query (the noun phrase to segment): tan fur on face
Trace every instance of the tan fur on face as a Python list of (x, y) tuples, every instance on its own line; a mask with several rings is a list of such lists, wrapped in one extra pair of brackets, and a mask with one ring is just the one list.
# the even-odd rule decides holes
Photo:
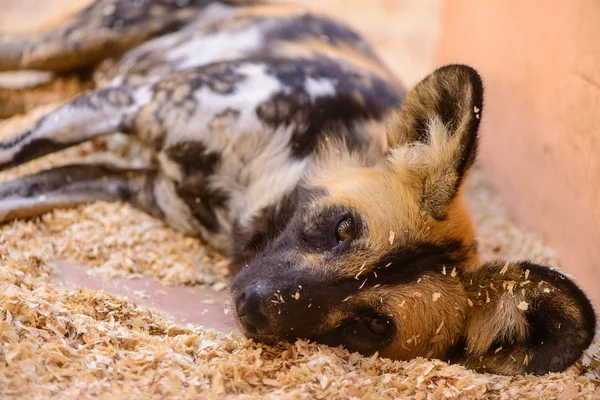
[(477, 250), (476, 239), (476, 231), (469, 211), (462, 197), (462, 187), (459, 193), (447, 208), (447, 219), (440, 221), (429, 218), (431, 231), (430, 234), (434, 237), (455, 240), (462, 240), (465, 246), (472, 245), (469, 261), (463, 265), (463, 269), (469, 270), (478, 268), (482, 262)]
[[(462, 343), (468, 310), (468, 300), (459, 274), (475, 268), (481, 262), (476, 252), (475, 232), (472, 221), (461, 196), (461, 185), (476, 151), (477, 124), (472, 122), (476, 117), (470, 109), (474, 94), (471, 84), (477, 84), (476, 80), (462, 69), (449, 68), (418, 85), (407, 98), (400, 112), (387, 127), (387, 146), (382, 142), (381, 125), (371, 125), (364, 131), (372, 140), (367, 151), (355, 154), (338, 142), (325, 143), (306, 177), (307, 186), (326, 190), (326, 195), (315, 200), (305, 216), (307, 223), (323, 209), (341, 206), (358, 214), (363, 225), (363, 233), (350, 244), (357, 251), (347, 251), (334, 262), (323, 263), (312, 259), (311, 268), (320, 268), (335, 275), (364, 282), (359, 289), (345, 300), (342, 310), (357, 310), (371, 308), (392, 319), (397, 330), (392, 342), (380, 351), (380, 355), (403, 359), (419, 356), (443, 358)], [(448, 269), (426, 273), (413, 282), (381, 286), (375, 285), (377, 277), (375, 269), (386, 255), (400, 254), (422, 245), (439, 246), (449, 252), (458, 252), (445, 256), (462, 261)], [(327, 323), (334, 324), (337, 318), (350, 318), (353, 313), (346, 315), (336, 313)], [(449, 87), (455, 93), (449, 98), (441, 98)], [(458, 248), (446, 245), (458, 242)], [(449, 111), (457, 114), (448, 116)]]
[[(473, 247), (468, 264), (480, 263), (475, 251), (475, 231), (469, 214), (461, 198), (460, 185), (469, 166), (461, 163), (474, 157), (473, 139), (476, 134), (471, 123), (476, 116), (471, 109), (473, 90), (469, 82), (461, 77), (462, 71), (454, 72), (447, 70), (439, 75), (435, 74), (425, 80), (410, 92), (399, 113), (393, 119), (387, 130), (388, 144), (392, 146), (386, 156), (380, 149), (384, 146), (377, 139), (381, 133), (380, 127), (372, 125), (365, 131), (374, 138), (367, 152), (359, 154), (352, 153), (336, 142), (326, 144), (318, 155), (314, 166), (307, 175), (308, 185), (326, 189), (329, 195), (312, 205), (315, 209), (335, 205), (357, 210), (368, 226), (368, 238), (362, 240), (370, 250), (372, 254), (362, 254), (362, 259), (354, 260), (345, 266), (345, 274), (356, 274), (363, 263), (370, 264), (377, 256), (412, 243), (441, 243), (449, 241), (458, 241)], [(448, 106), (440, 103), (450, 100), (440, 98), (443, 86), (449, 86), (458, 100), (453, 106), (456, 114), (448, 124), (442, 123), (440, 109)], [(426, 132), (417, 132), (422, 127)]]
[[(455, 198), (447, 208), (447, 218), (442, 221), (437, 221), (421, 211), (421, 193), (418, 180), (410, 169), (400, 172), (396, 169), (397, 163), (392, 169), (385, 159), (370, 166), (364, 166), (370, 162), (359, 156), (339, 149), (330, 149), (321, 158), (317, 168), (311, 171), (308, 177), (308, 184), (315, 187), (325, 188), (329, 195), (313, 205), (314, 210), (333, 205), (341, 205), (358, 211), (368, 226), (368, 237), (362, 240), (372, 252), (368, 254), (353, 255), (352, 263), (344, 262), (345, 275), (357, 274), (364, 263), (370, 264), (381, 255), (411, 243), (425, 242), (440, 243), (451, 240), (459, 240), (468, 246), (475, 243), (475, 231), (469, 214), (460, 194)], [(470, 263), (479, 263), (478, 257), (474, 251)]]
[(379, 255), (390, 249), (389, 238), (391, 232), (395, 232), (393, 246), (395, 247), (407, 241), (412, 237), (421, 237), (426, 236), (426, 219), (420, 214), (418, 204), (411, 189), (403, 184), (396, 174), (379, 166), (362, 168), (345, 164), (336, 171), (328, 170), (313, 176), (310, 183), (316, 187), (325, 188), (330, 194), (314, 206), (318, 208), (336, 205), (344, 206), (358, 211), (368, 226), (368, 244), (374, 253)]
[(397, 329), (392, 342), (378, 352), (381, 356), (397, 359), (409, 359), (419, 356), (444, 358), (453, 347), (458, 344), (465, 324), (466, 298), (458, 276), (453, 277), (439, 273), (424, 276), (418, 284), (414, 283), (389, 287), (385, 286), (366, 288), (361, 290), (345, 299), (342, 307), (332, 309), (323, 323), (324, 330), (332, 329), (347, 318), (352, 317), (354, 308), (369, 307), (388, 317)]
[[(458, 277), (440, 274), (438, 275), (425, 275), (419, 283), (413, 283), (396, 287), (391, 290), (381, 289), (379, 294), (386, 304), (398, 328), (398, 335), (394, 338), (393, 342), (380, 351), (381, 356), (403, 359), (409, 359), (420, 356), (439, 358), (445, 357), (449, 350), (458, 343), (465, 319), (465, 298)], [(378, 297), (374, 292), (373, 297)]]
[[(314, 210), (333, 205), (341, 205), (358, 211), (368, 225), (369, 236), (366, 240), (375, 257), (390, 249), (389, 239), (390, 232), (394, 232), (394, 247), (408, 240), (411, 234), (422, 237), (426, 229), (425, 223), (426, 219), (419, 211), (419, 203), (415, 192), (409, 183), (410, 177), (400, 175), (388, 165), (383, 152), (385, 145), (379, 136), (370, 142), (368, 151), (350, 152), (344, 144), (336, 141), (326, 141), (320, 150), (314, 165), (307, 173), (307, 182), (309, 186), (326, 189), (329, 195), (313, 205)], [(357, 273), (362, 263), (357, 266), (348, 266), (347, 274)], [(374, 126), (372, 131), (375, 135), (379, 132)]]

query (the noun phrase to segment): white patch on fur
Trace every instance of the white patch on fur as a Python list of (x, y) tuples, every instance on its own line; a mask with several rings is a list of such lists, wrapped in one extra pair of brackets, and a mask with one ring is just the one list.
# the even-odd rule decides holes
[(223, 168), (213, 180), (215, 182), (221, 182), (225, 179), (236, 179), (238, 184), (245, 184), (245, 188), (234, 192), (229, 205), (233, 215), (238, 218), (243, 227), (262, 209), (267, 206), (279, 204), (283, 196), (291, 192), (296, 186), (302, 177), (311, 157), (307, 157), (303, 159), (298, 159), (291, 156), (291, 149), (289, 145), (293, 131), (287, 127), (274, 132), (269, 142), (261, 149), (251, 161), (236, 171), (237, 168)]
[(217, 61), (223, 61), (240, 58), (261, 48), (263, 44), (263, 29), (259, 26), (253, 25), (247, 29), (240, 31), (222, 31), (208, 35), (196, 35), (167, 51), (165, 55), (167, 61), (175, 66), (175, 70), (181, 70), (203, 65)]
[[(170, 125), (173, 134), (166, 138), (168, 145), (184, 141), (200, 141), (207, 147), (207, 151), (213, 151), (221, 153), (235, 136), (251, 132), (255, 136), (272, 135), (272, 129), (264, 124), (258, 117), (255, 110), (262, 103), (269, 100), (276, 93), (285, 89), (280, 81), (266, 72), (266, 65), (259, 63), (245, 63), (238, 67), (235, 72), (245, 76), (245, 80), (237, 84), (234, 93), (228, 94), (219, 93), (206, 86), (202, 87), (194, 93), (198, 106), (192, 118), (186, 121), (184, 126)], [(210, 124), (214, 117), (227, 109), (235, 110), (240, 113), (236, 121), (224, 132), (220, 132), (219, 136), (211, 133)], [(174, 125), (180, 121), (173, 121)]]
[[(203, 8), (203, 11), (190, 23), (178, 31), (160, 36), (143, 43), (124, 54), (119, 63), (119, 70), (123, 73), (110, 81), (111, 86), (121, 86), (127, 77), (122, 74), (128, 74), (130, 69), (135, 69), (137, 62), (147, 54), (151, 54), (154, 60), (153, 65), (166, 64), (172, 64), (164, 70), (166, 74), (174, 70), (178, 70), (191, 65), (176, 65), (169, 57), (170, 52), (174, 49), (181, 49), (187, 43), (208, 41), (208, 39), (202, 32), (204, 28), (211, 24), (228, 17), (234, 13), (235, 7), (230, 6), (218, 3), (212, 3)], [(155, 75), (146, 77), (148, 83), (157, 82), (164, 74), (162, 75)], [(211, 59), (204, 56), (204, 63), (219, 61), (219, 58)], [(198, 66), (203, 64), (194, 64), (190, 66)], [(187, 58), (189, 58), (187, 54), (183, 54)], [(155, 57), (160, 54), (162, 57)], [(194, 50), (192, 45), (190, 50)], [(198, 61), (203, 60), (199, 57)]]
[(147, 104), (151, 101), (154, 94), (152, 90), (150, 85), (136, 87), (132, 93), (134, 100), (135, 104), (137, 104), (139, 108)]
[(321, 78), (316, 79), (311, 77), (307, 77), (305, 83), (305, 87), (313, 103), (318, 97), (334, 96), (336, 92), (335, 86), (331, 79)]

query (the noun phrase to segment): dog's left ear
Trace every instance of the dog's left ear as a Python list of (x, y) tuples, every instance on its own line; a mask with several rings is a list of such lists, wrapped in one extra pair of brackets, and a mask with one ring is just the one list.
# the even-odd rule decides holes
[(596, 317), (591, 303), (579, 287), (565, 275), (546, 267), (527, 262), (517, 263), (489, 263), (476, 270), (463, 273), (461, 277), (467, 296), (467, 325), (464, 333), (465, 351), (459, 362), (478, 371), (511, 375), (529, 373), (538, 375), (565, 370), (580, 358), (583, 352), (592, 342), (596, 327)]
[(476, 158), (478, 141), (478, 131), (483, 105), (483, 86), (479, 75), (474, 69), (463, 65), (449, 65), (438, 69), (415, 86), (408, 94), (398, 113), (391, 119), (387, 134), (388, 138), (389, 160), (402, 178), (410, 177), (409, 184), (415, 187), (419, 194), (422, 210), (436, 219), (440, 220), (446, 217), (448, 206), (456, 196), (466, 175)]

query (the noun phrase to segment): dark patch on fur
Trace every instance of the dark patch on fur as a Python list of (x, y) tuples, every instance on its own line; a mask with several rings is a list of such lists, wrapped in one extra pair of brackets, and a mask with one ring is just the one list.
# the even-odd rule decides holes
[(529, 363), (523, 367), (527, 373), (538, 374), (562, 371), (579, 359), (585, 349), (590, 346), (594, 336), (596, 327), (596, 317), (593, 307), (584, 293), (574, 282), (557, 272), (525, 261), (521, 266), (523, 270), (530, 270), (530, 277), (544, 281), (560, 290), (561, 296), (565, 296), (571, 301), (575, 303), (582, 314), (583, 325), (579, 324), (573, 317), (560, 308), (556, 295), (541, 293), (534, 298), (530, 308), (526, 313), (527, 320), (531, 328), (527, 346), (532, 352)]
[(267, 206), (260, 210), (252, 219), (246, 227), (241, 227), (237, 221), (233, 233), (232, 248), (231, 252), (233, 261), (232, 264), (232, 272), (236, 273), (255, 258), (257, 254), (264, 250), (270, 242), (271, 242), (284, 230), (295, 211), (298, 200), (298, 189), (297, 187), (275, 204)]
[(444, 360), (450, 364), (459, 364), (464, 361), (467, 348), (466, 340), (463, 334), (459, 338), (455, 339), (454, 343), (448, 350), (445, 356)]
[(105, 166), (97, 165), (68, 165), (41, 172), (1, 184), (0, 198), (16, 197), (29, 198), (41, 195), (64, 187), (68, 185), (80, 182), (87, 182), (109, 176), (114, 176), (118, 171)]
[(165, 152), (169, 158), (178, 164), (186, 175), (196, 172), (200, 172), (207, 176), (213, 175), (220, 162), (220, 154), (213, 152), (207, 152), (205, 145), (200, 142), (182, 142), (171, 146), (166, 149)]
[[(25, 131), (18, 135), (13, 138), (9, 138), (8, 140), (0, 140), (0, 149), (6, 150), (14, 146), (23, 141), (33, 134), (44, 122), (49, 116), (44, 116), (37, 120), (33, 127), (30, 129)], [(0, 164), (0, 170), (4, 169), (13, 164), (13, 163), (7, 163), (5, 167), (4, 164)]]
[(164, 151), (171, 160), (179, 165), (183, 173), (183, 179), (177, 183), (176, 191), (178, 195), (188, 206), (193, 216), (210, 232), (218, 232), (220, 228), (215, 211), (219, 208), (225, 208), (228, 200), (227, 194), (221, 190), (210, 187), (210, 176), (214, 174), (221, 161), (221, 155), (215, 152), (208, 152), (203, 144), (199, 142), (183, 142), (170, 147)]
[[(339, 22), (323, 16), (307, 13), (295, 18), (286, 18), (279, 24), (268, 32), (266, 36), (267, 46), (274, 42), (286, 41), (289, 42), (298, 42), (308, 39), (312, 37), (321, 41), (325, 39), (327, 43), (334, 47), (342, 45), (348, 45), (355, 49), (366, 57), (378, 61), (376, 54), (366, 41), (355, 31), (346, 25)], [(264, 19), (269, 17), (259, 17)]]
[[(361, 314), (345, 321), (328, 333), (311, 338), (313, 341), (331, 346), (342, 346), (351, 352), (358, 352), (365, 356), (369, 356), (380, 350), (392, 341), (396, 332), (396, 327), (391, 321), (389, 331), (384, 335), (375, 335), (369, 331), (361, 318)], [(380, 319), (389, 321), (386, 316), (377, 314), (370, 310), (366, 310), (360, 313), (366, 316), (373, 316)]]
[(73, 164), (42, 171), (16, 180), (0, 184), (0, 199), (16, 198), (26, 199), (46, 195), (50, 199), (55, 195), (69, 196), (74, 195), (87, 195), (90, 201), (102, 199), (104, 200), (128, 202), (157, 218), (162, 218), (163, 214), (154, 199), (153, 188), (156, 171), (141, 169), (122, 169), (107, 165)]
[(244, 227), (240, 226), (239, 221), (235, 224), (232, 244), (233, 248), (231, 253), (234, 261), (232, 264), (232, 271), (237, 272), (252, 262), (257, 255), (266, 251), (266, 249), (273, 245), (275, 241), (290, 225), (291, 221), (298, 212), (297, 204), (304, 204), (311, 199), (325, 195), (325, 192), (321, 189), (304, 187), (301, 182), (291, 191), (287, 194), (283, 196), (281, 200), (260, 210), (254, 218)]
[[(297, 337), (311, 338), (319, 333), (315, 330), (320, 326), (322, 317), (337, 298), (338, 293), (330, 293), (324, 286), (325, 281), (320, 270), (297, 269), (293, 255), (282, 249), (273, 249), (257, 257), (237, 274), (232, 283), (232, 294), (236, 299), (251, 283), (260, 285), (263, 295), (261, 299), (261, 310), (269, 318), (274, 337), (271, 339), (280, 340), (293, 339)], [(285, 302), (281, 303), (272, 303), (274, 293), (280, 295)], [(295, 299), (294, 294), (299, 292), (299, 298)], [(327, 301), (332, 295), (336, 297), (331, 301)], [(310, 303), (314, 308), (308, 307)]]
[(416, 281), (423, 276), (430, 273), (441, 273), (444, 266), (451, 271), (453, 267), (463, 264), (471, 256), (472, 248), (466, 245), (461, 241), (457, 240), (452, 240), (441, 243), (420, 243), (404, 247), (400, 250), (384, 257), (378, 262), (373, 270), (377, 272), (377, 277), (370, 277), (366, 286), (372, 286), (376, 284), (394, 286), (400, 284), (405, 284)]
[[(0, 149), (6, 150), (12, 147), (26, 139), (33, 134), (35, 128), (30, 129), (23, 132), (17, 136), (13, 138), (9, 138), (8, 140), (0, 141)], [(41, 123), (44, 118), (42, 118), (36, 125), (37, 127)], [(0, 163), (0, 169), (1, 167), (2, 163), (1, 165)]]
[[(320, 140), (328, 133), (333, 137), (343, 135), (350, 144), (362, 141), (362, 137), (356, 129), (356, 123), (367, 120), (380, 120), (401, 103), (403, 94), (388, 82), (375, 76), (364, 76), (356, 72), (348, 71), (335, 61), (320, 56), (315, 59), (261, 59), (268, 67), (268, 73), (282, 82), (287, 89), (276, 94), (265, 103), (259, 105), (256, 111), (259, 118), (273, 127), (295, 124), (296, 128), (291, 141), (294, 157), (303, 158), (312, 153)], [(319, 97), (313, 102), (305, 87), (307, 78), (318, 79), (326, 79), (336, 83), (335, 95)], [(363, 101), (359, 100), (352, 94), (359, 94)]]
[[(359, 213), (352, 209), (346, 207), (334, 205), (321, 210), (315, 215), (303, 213), (302, 209), (290, 224), (290, 228), (288, 234), (288, 240), (297, 249), (301, 251), (312, 252), (317, 252), (325, 255), (326, 259), (335, 259), (349, 249), (354, 241), (368, 234), (367, 225), (363, 221)], [(337, 242), (336, 233), (338, 223), (347, 218), (351, 219), (354, 233), (352, 237), (340, 243)]]
[(57, 151), (77, 143), (64, 144), (55, 142), (49, 139), (44, 138), (42, 139), (35, 139), (25, 145), (14, 155), (10, 161), (4, 163), (0, 163), (0, 170), (21, 164), (34, 159)]

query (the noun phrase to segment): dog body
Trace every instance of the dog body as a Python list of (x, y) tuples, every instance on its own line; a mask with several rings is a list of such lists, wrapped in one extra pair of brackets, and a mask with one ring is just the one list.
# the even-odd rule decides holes
[[(202, 238), (221, 251), (232, 255), (253, 248), (254, 244), (239, 242), (250, 232), (274, 229), (251, 226), (271, 212), (286, 213), (280, 206), (293, 193), (318, 143), (327, 131), (358, 146), (373, 140), (384, 141), (384, 136), (371, 138), (362, 126), (367, 122), (381, 119), (399, 105), (404, 93), (367, 44), (354, 31), (330, 19), (316, 16), (296, 7), (280, 5), (237, 6), (214, 2), (198, 10), (197, 15), (180, 29), (144, 43), (127, 52), (115, 63), (97, 73), (99, 90), (79, 97), (55, 112), (53, 118), (45, 118), (33, 129), (0, 150), (0, 164), (6, 167), (36, 157), (40, 154), (114, 131), (131, 132), (156, 151), (158, 174), (144, 178), (150, 186), (146, 206), (176, 229)], [(5, 211), (7, 219), (16, 211), (11, 203)]]
[(359, 351), (404, 359), (420, 356), (450, 359), (484, 371), (510, 373), (560, 371), (573, 363), (592, 340), (596, 316), (587, 298), (569, 279), (542, 266), (525, 263), (481, 264), (476, 249), (475, 230), (461, 198), (462, 183), (476, 157), (479, 124), (483, 106), (483, 88), (478, 74), (468, 66), (446, 66), (426, 78), (407, 94), (362, 37), (343, 24), (291, 6), (249, 1), (140, 1), (99, 1), (72, 17), (61, 27), (34, 38), (6, 38), (0, 42), (0, 69), (36, 68), (63, 71), (102, 63), (96, 73), (98, 88), (75, 98), (40, 119), (29, 129), (0, 142), (0, 168), (7, 168), (108, 133), (121, 132), (134, 136), (155, 152), (153, 169), (126, 170), (104, 165), (82, 165), (61, 167), (0, 185), (0, 220), (35, 216), (52, 209), (98, 200), (128, 201), (185, 233), (199, 237), (233, 258), (232, 294), (241, 328), (248, 336), (265, 341), (303, 337)]

